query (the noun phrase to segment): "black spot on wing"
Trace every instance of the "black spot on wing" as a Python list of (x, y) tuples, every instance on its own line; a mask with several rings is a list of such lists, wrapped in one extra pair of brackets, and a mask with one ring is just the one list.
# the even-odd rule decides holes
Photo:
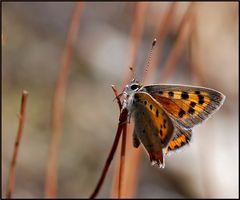
[(182, 92), (181, 97), (181, 99), (185, 99), (185, 100), (189, 98), (189, 96), (187, 92)]
[(195, 102), (191, 102), (190, 105), (191, 107), (195, 107), (196, 103)]
[(151, 111), (153, 107), (151, 104), (150, 107)]
[(162, 130), (160, 128), (160, 134), (162, 137), (163, 133)]
[(163, 127), (166, 128), (166, 119), (164, 119), (163, 123)]
[(189, 107), (188, 113), (191, 114), (192, 114), (196, 111), (191, 107)]
[(185, 144), (184, 140), (183, 142), (182, 140), (179, 147), (186, 145)]
[(200, 91), (195, 91), (195, 94), (200, 94)]
[(173, 97), (174, 96), (174, 92), (170, 91), (168, 93), (169, 97)]
[(199, 100), (198, 102), (201, 106), (204, 102), (204, 96), (199, 94), (198, 96)]
[(184, 110), (182, 109), (181, 108), (178, 114), (179, 117), (181, 118), (186, 114)]

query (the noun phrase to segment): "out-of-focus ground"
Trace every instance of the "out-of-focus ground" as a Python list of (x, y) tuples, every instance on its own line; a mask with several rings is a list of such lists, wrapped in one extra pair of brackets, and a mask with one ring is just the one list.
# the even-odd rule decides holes
[[(94, 188), (112, 144), (117, 125), (119, 113), (117, 103), (112, 101), (114, 96), (110, 86), (114, 84), (120, 86), (128, 64), (129, 50), (129, 36), (132, 24), (133, 3), (85, 3), (80, 23), (79, 31), (74, 48), (74, 54), (68, 83), (58, 169), (58, 192), (57, 197), (88, 197)], [(20, 108), (21, 90), (29, 90), (26, 121), (17, 162), (15, 187), (13, 197), (25, 198), (44, 197), (44, 183), (50, 138), (51, 105), (55, 83), (62, 56), (66, 36), (68, 29), (74, 3), (6, 3), (2, 3), (2, 182), (2, 197), (5, 197), (6, 186), (8, 175), (18, 123), (17, 114)], [(196, 23), (198, 32), (197, 53), (199, 68), (204, 77), (204, 86), (216, 89), (226, 95), (226, 101), (220, 110), (206, 122), (194, 129), (194, 136), (190, 146), (166, 159), (166, 168), (162, 170), (150, 166), (146, 153), (142, 155), (136, 197), (167, 197), (171, 198), (180, 197), (212, 197), (216, 198), (225, 197), (238, 197), (239, 162), (238, 157), (239, 148), (238, 125), (239, 115), (238, 76), (239, 12), (237, 3), (198, 3), (196, 11)], [(154, 34), (156, 23), (160, 23), (162, 14), (168, 9), (169, 3), (150, 3), (147, 12), (141, 45), (138, 58), (137, 67), (143, 66)], [(190, 77), (189, 69), (184, 58), (179, 60), (176, 72), (167, 83), (192, 84)], [(175, 38), (174, 32), (180, 20), (186, 9), (187, 3), (178, 3), (177, 13), (174, 19), (174, 24), (163, 50), (163, 63), (167, 56)], [(111, 188), (113, 168), (112, 166), (98, 197), (109, 197)], [(159, 69), (163, 66), (161, 62)]]

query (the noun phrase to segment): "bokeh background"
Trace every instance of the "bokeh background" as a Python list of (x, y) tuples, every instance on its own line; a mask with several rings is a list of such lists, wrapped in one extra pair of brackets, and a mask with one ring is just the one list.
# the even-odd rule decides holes
[[(220, 110), (209, 120), (195, 128), (192, 143), (180, 153), (175, 154), (166, 159), (166, 169), (160, 170), (150, 165), (147, 155), (143, 152), (140, 162), (135, 197), (163, 197), (167, 198), (186, 197), (202, 198), (207, 197), (239, 197), (239, 175), (239, 146), (238, 125), (239, 115), (238, 72), (239, 16), (238, 3), (206, 3), (197, 4), (195, 11), (195, 24), (197, 32), (197, 38), (192, 44), (195, 51), (195, 60), (198, 64), (198, 71), (204, 80), (201, 85), (219, 90), (226, 95), (226, 101)], [(112, 144), (116, 131), (119, 113), (117, 103), (113, 101), (114, 95), (111, 89), (111, 84), (115, 84), (119, 90), (127, 70), (129, 59), (129, 41), (135, 3), (85, 3), (82, 12), (68, 80), (63, 125), (58, 164), (58, 186), (57, 197), (88, 197), (93, 190), (98, 179)], [(26, 198), (44, 197), (45, 176), (51, 136), (51, 115), (53, 94), (71, 17), (75, 3), (64, 2), (60, 3), (12, 3), (3, 2), (2, 7), (2, 192), (4, 198), (6, 189), (9, 170), (18, 124), (17, 114), (20, 108), (21, 93), (23, 89), (29, 91), (26, 121), (17, 162), (15, 186), (13, 197)], [(162, 3), (148, 3), (137, 59), (136, 67), (137, 75), (143, 68), (152, 40), (156, 34), (156, 28), (161, 23), (162, 17), (172, 3)], [(176, 41), (177, 29), (189, 3), (177, 3), (176, 13), (168, 35), (165, 39), (161, 57), (155, 76), (159, 76), (171, 49)], [(176, 69), (166, 83), (196, 84), (192, 78), (189, 65), (189, 49), (186, 42), (186, 47), (176, 65)], [(98, 197), (110, 197), (114, 170), (115, 158)]]

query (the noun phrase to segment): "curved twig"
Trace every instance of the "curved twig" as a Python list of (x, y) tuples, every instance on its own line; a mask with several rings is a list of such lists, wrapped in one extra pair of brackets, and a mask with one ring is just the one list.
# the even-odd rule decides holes
[(106, 176), (106, 174), (108, 170), (115, 153), (117, 148), (117, 146), (119, 142), (120, 137), (123, 129), (126, 129), (123, 127), (127, 125), (125, 123), (127, 119), (128, 111), (125, 109), (123, 109), (120, 115), (119, 120), (117, 132), (115, 136), (114, 142), (112, 146), (111, 150), (107, 159), (100, 178), (93, 193), (92, 193), (90, 197), (91, 199), (96, 197), (101, 187)]
[(176, 67), (177, 60), (178, 60), (181, 54), (184, 47), (185, 42), (189, 34), (189, 27), (186, 25), (190, 25), (187, 23), (191, 21), (190, 20), (192, 16), (193, 11), (194, 3), (190, 3), (190, 4), (181, 21), (177, 31), (178, 35), (175, 43), (171, 50), (167, 60), (164, 66), (163, 67), (160, 77), (160, 79), (162, 82), (166, 82), (170, 77), (173, 73)]
[(65, 94), (66, 85), (68, 77), (71, 61), (72, 59), (73, 45), (77, 35), (77, 31), (79, 26), (80, 16), (82, 12), (81, 11), (83, 7), (83, 2), (78, 2), (75, 7), (70, 24), (69, 30), (66, 41), (61, 68), (60, 69), (56, 86), (53, 99), (52, 114), (52, 135), (47, 166), (46, 178), (45, 183), (45, 196), (48, 198), (54, 198), (56, 195), (57, 185), (56, 187), (57, 179), (57, 164), (58, 150), (61, 134), (63, 114), (64, 110)]
[(22, 94), (21, 106), (20, 110), (19, 119), (19, 124), (16, 138), (15, 142), (13, 155), (10, 168), (9, 175), (7, 190), (7, 192), (6, 197), (10, 199), (12, 196), (14, 185), (15, 174), (16, 162), (21, 139), (22, 137), (25, 120), (26, 106), (27, 101), (28, 93), (27, 91), (23, 91)]

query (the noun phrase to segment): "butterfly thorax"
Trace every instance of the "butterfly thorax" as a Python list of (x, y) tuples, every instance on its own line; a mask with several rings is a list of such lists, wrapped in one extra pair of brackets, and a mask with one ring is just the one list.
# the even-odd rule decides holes
[(129, 112), (129, 114), (133, 112), (134, 107), (133, 106), (134, 94), (137, 92), (142, 90), (143, 89), (143, 85), (141, 85), (138, 81), (137, 82), (134, 78), (129, 84), (125, 86), (123, 93), (124, 98), (123, 103), (123, 108), (126, 108)]

